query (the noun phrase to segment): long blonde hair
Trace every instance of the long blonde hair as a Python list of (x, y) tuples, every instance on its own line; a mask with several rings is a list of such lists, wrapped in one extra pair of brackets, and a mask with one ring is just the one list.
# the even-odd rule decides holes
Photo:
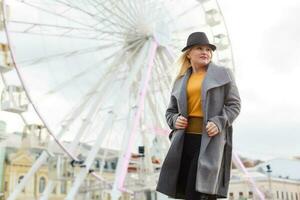
[(189, 48), (188, 50), (187, 50), (183, 53), (181, 55), (178, 59), (176, 63), (180, 68), (179, 72), (175, 79), (175, 81), (179, 78), (184, 75), (188, 68), (191, 67), (190, 59), (187, 56), (190, 50)]

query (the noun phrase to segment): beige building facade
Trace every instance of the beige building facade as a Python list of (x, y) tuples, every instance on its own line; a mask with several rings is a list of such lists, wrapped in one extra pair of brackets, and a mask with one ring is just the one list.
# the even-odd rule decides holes
[[(247, 169), (249, 173), (249, 177), (252, 177), (256, 187), (260, 190), (265, 197), (265, 199), (278, 200), (300, 200), (300, 180), (292, 180), (286, 177), (278, 178), (272, 177), (260, 172), (251, 169)], [(260, 199), (258, 194), (255, 191), (255, 189), (252, 184), (250, 184), (249, 178), (245, 175), (241, 173), (237, 168), (232, 171), (232, 177), (229, 188), (229, 198), (227, 199), (233, 200)]]

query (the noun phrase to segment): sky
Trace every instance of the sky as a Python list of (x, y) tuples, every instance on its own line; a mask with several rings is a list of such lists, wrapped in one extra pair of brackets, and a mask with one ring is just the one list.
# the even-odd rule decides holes
[[(300, 156), (300, 102), (299, 100), (300, 96), (298, 87), (300, 84), (300, 60), (298, 54), (300, 51), (300, 25), (297, 20), (300, 19), (300, 2), (297, 0), (276, 1), (266, 0), (262, 1), (256, 0), (241, 1), (237, 0), (218, 0), (226, 22), (233, 50), (235, 64), (236, 78), (242, 101), (242, 109), (240, 114), (234, 124), (234, 131), (233, 146), (234, 150), (242, 156), (248, 157), (254, 159), (263, 159), (265, 160), (277, 157), (285, 157)], [(8, 123), (8, 130), (12, 131), (21, 130), (22, 125), (20, 117), (7, 113), (0, 112), (0, 120), (7, 120), (9, 117), (15, 123)]]
[(296, 0), (278, 1), (274, 1), (266, 0), (262, 1), (254, 0), (249, 1), (227, 0), (220, 0), (219, 3), (225, 18), (233, 48), (236, 71), (236, 77), (242, 101), (242, 110), (234, 125), (234, 150), (242, 155), (253, 158), (268, 159), (275, 157), (291, 157), (300, 155), (300, 100), (299, 88), (300, 82), (300, 61), (299, 57), (300, 47), (300, 25), (297, 20), (300, 18), (300, 2)]

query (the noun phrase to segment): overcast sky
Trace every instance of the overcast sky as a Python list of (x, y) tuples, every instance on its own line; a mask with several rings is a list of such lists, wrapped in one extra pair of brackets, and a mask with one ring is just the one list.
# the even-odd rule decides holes
[(236, 76), (242, 100), (242, 111), (235, 124), (234, 131), (234, 149), (242, 155), (248, 156), (254, 158), (268, 159), (274, 157), (300, 155), (300, 96), (299, 92), (300, 80), (300, 61), (299, 57), (300, 49), (300, 25), (298, 21), (300, 18), (300, 2), (296, 0), (279, 1), (263, 0), (265, 1), (253, 0), (249, 1), (227, 0), (220, 0), (219, 2), (228, 27), (233, 49), (236, 67)]
[[(232, 44), (236, 70), (236, 77), (242, 100), (242, 110), (240, 115), (234, 125), (234, 150), (241, 155), (252, 158), (269, 159), (275, 157), (286, 157), (300, 155), (300, 96), (298, 86), (300, 86), (300, 61), (299, 57), (300, 47), (300, 25), (298, 21), (300, 18), (300, 2), (296, 0), (277, 1), (267, 0), (262, 1), (256, 0), (241, 1), (237, 0), (218, 0), (227, 24)], [(8, 123), (8, 131), (22, 130), (22, 125), (19, 117), (12, 114), (0, 112), (0, 120), (5, 120), (11, 118), (18, 123)]]

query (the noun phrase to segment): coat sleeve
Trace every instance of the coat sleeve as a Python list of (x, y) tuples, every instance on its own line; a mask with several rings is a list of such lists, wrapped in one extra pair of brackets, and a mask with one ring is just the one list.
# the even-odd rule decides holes
[(210, 121), (214, 122), (217, 126), (220, 132), (227, 126), (231, 126), (233, 122), (239, 114), (240, 113), (241, 105), (241, 101), (238, 89), (236, 85), (235, 78), (231, 69), (227, 69), (227, 73), (228, 73), (231, 79), (231, 83), (226, 84), (225, 89), (225, 95), (224, 104), (221, 115), (215, 116), (209, 119), (208, 121)]
[(175, 89), (173, 87), (171, 94), (170, 100), (167, 108), (165, 113), (166, 121), (168, 125), (170, 128), (170, 129), (174, 130), (176, 129), (175, 127), (175, 123), (177, 119), (177, 117), (181, 114), (178, 112), (177, 99), (172, 94), (173, 90)]

